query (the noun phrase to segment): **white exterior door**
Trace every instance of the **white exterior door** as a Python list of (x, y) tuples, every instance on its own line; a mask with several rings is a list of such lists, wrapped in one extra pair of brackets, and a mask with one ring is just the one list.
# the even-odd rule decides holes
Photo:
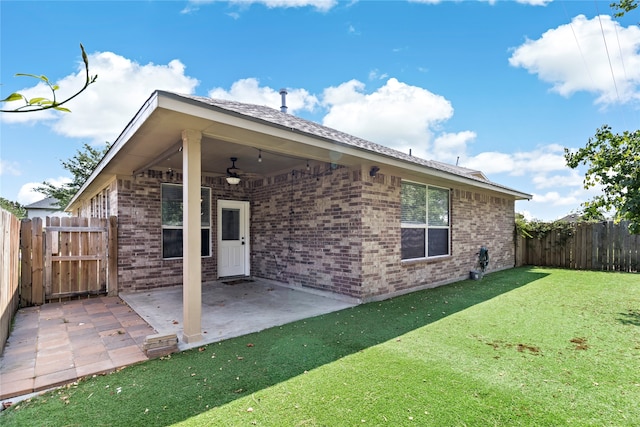
[(218, 277), (238, 276), (243, 275), (248, 276), (250, 273), (249, 252), (249, 202), (238, 201), (218, 200), (217, 218), (218, 268)]

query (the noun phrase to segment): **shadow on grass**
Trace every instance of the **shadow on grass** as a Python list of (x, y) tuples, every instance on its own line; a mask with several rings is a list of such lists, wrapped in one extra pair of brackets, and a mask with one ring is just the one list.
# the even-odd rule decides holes
[[(384, 301), (371, 303), (273, 328), (260, 332), (208, 345), (128, 368), (114, 375), (93, 378), (66, 392), (69, 396), (62, 404), (59, 399), (48, 398), (51, 404), (44, 408), (50, 420), (56, 411), (62, 414), (61, 424), (72, 425), (95, 424), (92, 417), (102, 425), (137, 425), (138, 421), (146, 425), (169, 425), (269, 387), (359, 351), (394, 338), (542, 278), (545, 274), (526, 268), (518, 268), (489, 274), (479, 281), (465, 281), (409, 294)], [(31, 412), (28, 403), (21, 411)], [(96, 402), (95, 407), (88, 406), (91, 401)]]
[(626, 313), (619, 313), (620, 317), (619, 320), (621, 324), (627, 325), (640, 326), (640, 310), (629, 309)]

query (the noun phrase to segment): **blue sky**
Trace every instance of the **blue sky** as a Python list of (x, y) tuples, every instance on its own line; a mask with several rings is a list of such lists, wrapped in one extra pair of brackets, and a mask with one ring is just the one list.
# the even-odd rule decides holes
[(481, 170), (493, 181), (534, 195), (532, 201), (518, 202), (515, 209), (531, 218), (553, 220), (575, 211), (598, 190), (582, 189), (583, 172), (566, 168), (562, 149), (582, 147), (601, 125), (609, 124), (616, 133), (640, 128), (640, 12), (636, 11), (614, 20), (608, 1), (359, 1), (293, 0), (229, 1), (0, 1), (0, 97), (18, 91), (29, 96), (50, 96), (31, 79), (13, 76), (17, 73), (43, 74), (60, 85), (60, 97), (83, 85), (79, 42), (85, 46), (97, 83), (67, 105), (73, 113), (0, 114), (0, 196), (26, 205), (43, 198), (32, 189), (44, 180), (60, 184), (71, 177), (60, 165), (86, 143), (97, 145), (113, 142), (149, 95), (157, 89), (280, 107), (279, 88), (288, 88), (289, 113), (416, 155)]

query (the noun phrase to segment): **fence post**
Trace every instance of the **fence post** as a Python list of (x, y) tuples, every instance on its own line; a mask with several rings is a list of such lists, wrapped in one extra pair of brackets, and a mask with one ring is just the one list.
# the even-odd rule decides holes
[(118, 237), (117, 235), (118, 231), (117, 216), (110, 216), (108, 219), (108, 265), (107, 269), (108, 275), (108, 283), (107, 287), (109, 296), (118, 296)]
[(25, 307), (32, 305), (32, 227), (32, 223), (31, 219), (24, 219), (21, 221), (20, 232), (20, 249), (22, 254), (21, 259), (21, 286), (20, 290), (21, 306)]
[(44, 267), (43, 256), (44, 252), (42, 219), (38, 217), (32, 219), (32, 227), (33, 225), (32, 235), (32, 304), (36, 305), (40, 305), (44, 303), (44, 288), (43, 277)]

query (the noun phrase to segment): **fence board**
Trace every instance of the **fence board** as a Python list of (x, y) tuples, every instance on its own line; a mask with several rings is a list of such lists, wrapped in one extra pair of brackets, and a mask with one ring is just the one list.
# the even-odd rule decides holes
[(639, 271), (640, 267), (640, 235), (634, 234), (631, 243), (632, 248), (635, 248), (635, 251), (632, 251), (631, 258), (631, 271)]
[(36, 218), (22, 222), (18, 221), (18, 233), (22, 235), (22, 239), (18, 239), (19, 248), (22, 252), (22, 265), (21, 279), (25, 281), (20, 291), (25, 295), (22, 300), (23, 306), (42, 304), (51, 300), (84, 295), (111, 292), (110, 295), (117, 295), (117, 217), (112, 217), (107, 219), (68, 217), (70, 218), (48, 217), (43, 228), (42, 219)]
[(585, 227), (581, 224), (577, 224), (576, 228), (576, 232), (574, 244), (574, 252), (576, 255), (576, 269), (587, 269), (587, 259), (586, 254), (584, 249), (587, 243), (585, 233)]
[(559, 267), (573, 269), (637, 272), (640, 266), (640, 236), (629, 234), (629, 221), (624, 221), (617, 224), (612, 222), (600, 223), (581, 223), (575, 225), (573, 235), (565, 241), (561, 240), (560, 236), (550, 233), (540, 238), (526, 238), (519, 236), (517, 242), (520, 252), (517, 257), (517, 265), (534, 265)]
[[(91, 265), (97, 262), (95, 260), (85, 259), (81, 259), (78, 264), (79, 276), (78, 274), (79, 287), (76, 291), (80, 291), (81, 286), (86, 282), (90, 292), (92, 289)], [(82, 258), (89, 256), (93, 258), (97, 257), (97, 255), (91, 255), (92, 253), (90, 245), (90, 235), (92, 234), (86, 231), (79, 234), (79, 253)], [(93, 278), (94, 282), (95, 278)]]
[(19, 256), (20, 250), (20, 220), (9, 212), (0, 208), (0, 318), (0, 355), (3, 350), (10, 331), (13, 318), (18, 308), (19, 302), (19, 279), (20, 260)]
[(600, 270), (602, 265), (601, 259), (600, 257), (599, 250), (601, 242), (600, 237), (600, 224), (595, 224), (591, 227), (592, 243), (591, 251), (592, 267), (593, 270)]
[(57, 242), (53, 244), (59, 251), (52, 254), (52, 269), (55, 273), (51, 293), (47, 296), (52, 299), (82, 294), (94, 294), (107, 291), (108, 245), (110, 231), (114, 233), (118, 230), (110, 230), (108, 226), (110, 220), (106, 219), (71, 217), (53, 221), (47, 232)]
[(630, 256), (631, 254), (630, 237), (630, 233), (628, 227), (621, 228), (622, 238), (622, 244), (621, 248), (622, 252), (622, 265), (623, 271), (629, 271), (631, 262)]

